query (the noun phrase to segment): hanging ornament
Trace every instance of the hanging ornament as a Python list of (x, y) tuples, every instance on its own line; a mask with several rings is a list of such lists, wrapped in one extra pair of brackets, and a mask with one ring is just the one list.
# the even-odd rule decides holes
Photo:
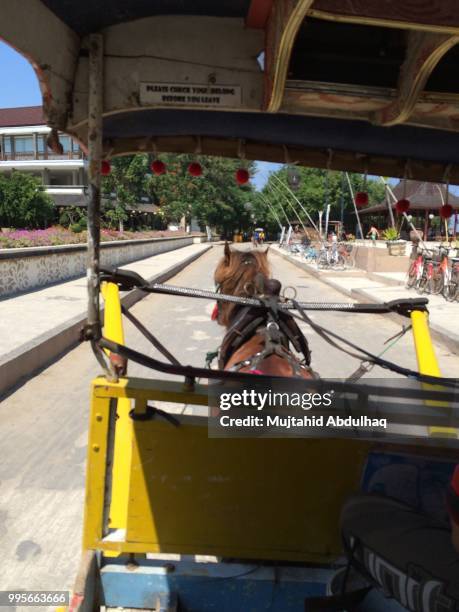
[(365, 191), (360, 191), (355, 193), (355, 203), (358, 208), (363, 207), (367, 205), (369, 201), (368, 193)]
[(445, 220), (450, 218), (452, 216), (453, 212), (453, 208), (450, 204), (446, 204), (440, 207), (439, 211), (440, 217)]
[(363, 186), (361, 191), (356, 192), (354, 200), (355, 200), (355, 204), (357, 208), (360, 208), (368, 205), (369, 201), (369, 198), (367, 190), (367, 176), (368, 172), (367, 167), (367, 163), (365, 163)]
[(297, 191), (299, 187), (301, 178), (298, 169), (294, 166), (290, 165), (287, 169), (287, 181), (292, 191)]
[(194, 177), (198, 177), (202, 175), (202, 167), (200, 163), (196, 162), (193, 162), (189, 164), (188, 169), (189, 174)]
[(156, 175), (161, 175), (166, 173), (166, 166), (164, 162), (158, 159), (157, 159), (152, 162), (151, 167), (152, 172)]
[(396, 202), (395, 207), (396, 212), (401, 215), (406, 214), (410, 207), (410, 202), (407, 197), (407, 177), (410, 171), (410, 163), (408, 159), (405, 164), (405, 168), (403, 180), (403, 189), (402, 198)]
[(246, 184), (249, 181), (250, 177), (249, 172), (244, 168), (240, 168), (236, 171), (235, 176), (236, 182), (240, 185)]
[[(450, 166), (448, 166), (445, 172), (446, 186), (446, 193), (445, 200), (440, 208), (439, 213), (440, 217), (445, 220), (449, 219), (452, 215), (454, 211), (452, 206), (448, 203), (449, 199), (449, 176)], [(441, 195), (441, 189), (440, 192)]]
[(396, 202), (395, 209), (398, 214), (402, 214), (406, 213), (409, 209), (410, 205), (410, 201), (406, 198), (402, 198)]
[(100, 171), (102, 176), (106, 176), (110, 175), (111, 171), (111, 165), (110, 161), (106, 160), (104, 160), (101, 162), (101, 166)]

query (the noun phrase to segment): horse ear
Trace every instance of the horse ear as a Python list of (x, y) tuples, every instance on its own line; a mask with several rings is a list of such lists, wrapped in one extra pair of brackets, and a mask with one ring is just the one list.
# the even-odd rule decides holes
[(269, 250), (270, 250), (270, 245), (268, 245), (264, 253), (266, 254), (264, 255), (267, 255)]
[(225, 242), (224, 251), (225, 262), (228, 266), (231, 258), (231, 250), (229, 245), (228, 242)]

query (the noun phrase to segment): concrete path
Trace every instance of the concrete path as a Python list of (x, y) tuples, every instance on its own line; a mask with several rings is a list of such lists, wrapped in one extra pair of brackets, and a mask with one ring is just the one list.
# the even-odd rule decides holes
[[(288, 253), (276, 245), (272, 245), (273, 251), (347, 296), (352, 297), (361, 302), (366, 302), (380, 303), (402, 298), (415, 297), (421, 297), (414, 289), (405, 289), (406, 273), (401, 272), (367, 273), (363, 270), (356, 269), (340, 271), (318, 270), (315, 265), (306, 263), (300, 255)], [(424, 295), (429, 301), (429, 321), (432, 335), (446, 345), (457, 354), (459, 354), (459, 302), (448, 303), (441, 295)], [(459, 377), (459, 370), (455, 375)]]
[[(0, 405), (0, 457), (0, 556), (1, 562), (0, 589), (71, 589), (75, 577), (80, 555), (84, 492), (86, 447), (90, 381), (100, 370), (87, 342), (78, 346), (9, 395)], [(131, 310), (183, 363), (204, 366), (206, 352), (215, 349), (221, 342), (224, 330), (209, 318), (214, 304), (203, 300), (163, 295), (150, 295), (133, 306)], [(311, 313), (312, 318), (366, 348), (379, 353), (384, 341), (399, 330), (400, 326), (388, 318), (335, 312)], [(342, 301), (341, 293), (274, 254), (271, 258), (274, 276), (287, 285), (296, 286), (299, 300)], [(344, 377), (355, 371), (359, 364), (356, 360), (335, 350), (308, 328), (303, 328), (311, 345), (314, 368), (324, 377)], [(172, 284), (213, 290), (213, 273), (223, 247), (215, 247), (169, 281)], [(407, 334), (386, 356), (403, 365), (415, 368), (416, 361), (411, 338)], [(126, 327), (126, 344), (153, 356), (159, 355), (146, 339), (128, 323)], [(440, 345), (436, 346), (446, 376), (459, 372), (459, 358)], [(162, 375), (132, 363), (128, 365), (130, 375), (164, 378)], [(376, 368), (370, 373), (373, 378), (391, 378), (391, 374)]]
[[(86, 316), (87, 301), (86, 282), (84, 276), (73, 280), (0, 300), (0, 394), (37, 369), (48, 363), (57, 356), (77, 342), (79, 330)], [(209, 249), (210, 245), (204, 243), (191, 245), (134, 262), (122, 267), (126, 269), (135, 271), (148, 280), (169, 277)]]

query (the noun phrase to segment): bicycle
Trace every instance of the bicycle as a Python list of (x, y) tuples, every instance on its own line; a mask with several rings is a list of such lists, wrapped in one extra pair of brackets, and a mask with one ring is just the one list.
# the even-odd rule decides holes
[(317, 264), (319, 269), (332, 268), (338, 270), (344, 270), (345, 266), (345, 260), (342, 254), (340, 254), (336, 244), (336, 247), (327, 245), (323, 245), (319, 253)]
[(448, 258), (449, 248), (440, 247), (437, 254), (428, 265), (427, 278), (427, 291), (431, 294), (436, 295), (443, 293), (444, 289), (449, 283), (449, 277), (450, 271), (448, 263)]
[(452, 257), (451, 260), (451, 266), (449, 270), (449, 282), (444, 284), (443, 291), (443, 295), (447, 301), (451, 302), (457, 300), (459, 301), (459, 257)]
[(407, 278), (406, 283), (406, 288), (414, 288), (421, 293), (423, 292), (427, 281), (426, 272), (426, 264), (431, 256), (431, 252), (427, 250), (421, 250), (415, 247)]
[(338, 251), (340, 255), (344, 258), (345, 267), (350, 268), (354, 268), (355, 266), (354, 245), (347, 243), (338, 243)]

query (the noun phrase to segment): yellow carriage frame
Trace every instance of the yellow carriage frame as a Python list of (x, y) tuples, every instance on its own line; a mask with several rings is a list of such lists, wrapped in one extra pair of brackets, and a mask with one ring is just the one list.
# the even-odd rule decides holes
[[(327, 439), (249, 439), (245, 438), (219, 439), (208, 438), (207, 417), (178, 416), (179, 428), (159, 419), (145, 419), (148, 400), (208, 406), (207, 385), (196, 384), (191, 389), (186, 382), (122, 377), (116, 380), (98, 376), (92, 383), (83, 549), (101, 550), (107, 555), (161, 553), (199, 554), (246, 559), (282, 560), (316, 564), (333, 562), (342, 552), (337, 520), (343, 503), (351, 493), (358, 491), (362, 472), (373, 443), (361, 440)], [(437, 377), (440, 373), (428, 326), (428, 313), (414, 310), (410, 315), (413, 336), (420, 373)], [(125, 344), (119, 288), (114, 282), (103, 282), (102, 288), (105, 304), (104, 337), (119, 344)], [(430, 427), (429, 436), (456, 437), (456, 430)]]

